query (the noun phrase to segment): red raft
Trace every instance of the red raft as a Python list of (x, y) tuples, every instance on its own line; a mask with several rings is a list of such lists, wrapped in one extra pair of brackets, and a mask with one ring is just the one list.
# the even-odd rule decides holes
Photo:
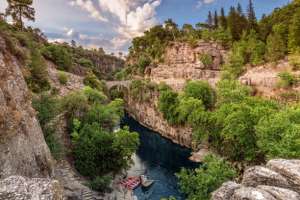
[(126, 179), (121, 181), (120, 184), (121, 185), (126, 188), (130, 190), (133, 190), (138, 187), (141, 183), (140, 177), (130, 177)]

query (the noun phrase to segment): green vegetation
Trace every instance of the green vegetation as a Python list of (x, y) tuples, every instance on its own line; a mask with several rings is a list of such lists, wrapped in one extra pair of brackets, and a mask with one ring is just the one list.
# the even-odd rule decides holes
[(187, 199), (190, 200), (198, 199), (205, 200), (209, 200), (211, 192), (219, 188), (222, 184), (222, 183), (233, 179), (237, 175), (234, 169), (227, 162), (220, 158), (211, 155), (204, 158), (204, 163), (201, 167), (194, 170), (188, 170), (184, 169), (177, 175), (179, 179), (180, 183), (180, 187), (181, 191), (187, 195)]
[(146, 102), (150, 100), (151, 100), (152, 93), (156, 91), (157, 90), (157, 86), (149, 81), (147, 80), (133, 80), (130, 86), (130, 94), (133, 99), (140, 102)]
[(58, 74), (58, 79), (60, 83), (60, 84), (65, 85), (67, 84), (68, 80), (68, 75), (64, 72), (63, 71), (59, 71)]
[(98, 176), (93, 180), (91, 181), (89, 185), (92, 189), (97, 191), (104, 192), (109, 191), (109, 188), (112, 178), (111, 176), (105, 175), (106, 176), (101, 176), (103, 177)]
[(288, 72), (282, 72), (278, 75), (280, 79), (280, 82), (279, 80), (278, 85), (279, 87), (288, 88), (295, 85), (298, 81), (296, 77), (292, 74)]
[(59, 68), (59, 70), (70, 71), (72, 68), (73, 63), (72, 58), (72, 56), (65, 47), (58, 44), (50, 44), (44, 48), (42, 52), (45, 57), (50, 60), (54, 62)]
[(96, 75), (92, 73), (88, 73), (85, 77), (83, 81), (85, 85), (90, 87), (94, 89), (96, 89), (100, 91), (104, 91), (106, 89), (105, 87), (105, 83), (101, 82), (97, 77)]
[(207, 54), (201, 54), (199, 57), (200, 61), (204, 64), (205, 67), (210, 67), (213, 63), (213, 59), (211, 55)]

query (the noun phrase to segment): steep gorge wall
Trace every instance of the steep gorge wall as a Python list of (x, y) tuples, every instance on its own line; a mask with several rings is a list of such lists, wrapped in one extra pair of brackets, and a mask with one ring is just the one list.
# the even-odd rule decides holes
[(19, 175), (29, 177), (49, 177), (53, 171), (53, 163), (51, 155), (45, 140), (34, 110), (31, 105), (31, 98), (27, 86), (16, 58), (12, 56), (7, 48), (5, 41), (0, 34), (0, 162), (0, 179), (13, 175)]
[(162, 114), (158, 110), (158, 98), (159, 94), (154, 92), (151, 95), (150, 101), (146, 102), (139, 102), (135, 100), (131, 97), (128, 97), (126, 110), (131, 116), (141, 124), (150, 129), (158, 133), (164, 137), (169, 139), (176, 143), (186, 147), (192, 147), (192, 129), (188, 127), (178, 126), (173, 126), (168, 123), (164, 118)]

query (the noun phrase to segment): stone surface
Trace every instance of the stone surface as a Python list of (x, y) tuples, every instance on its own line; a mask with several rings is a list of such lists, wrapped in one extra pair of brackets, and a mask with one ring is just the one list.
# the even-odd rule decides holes
[(259, 185), (268, 185), (277, 186), (288, 187), (289, 183), (288, 183), (287, 179), (280, 174), (268, 168), (260, 166), (254, 166), (256, 167), (252, 167), (246, 170), (244, 174), (242, 183), (243, 185), (255, 187)]
[(244, 174), (242, 182), (238, 187), (234, 187), (238, 184), (231, 182), (225, 183), (217, 190), (212, 194), (212, 200), (300, 200), (299, 182), (300, 164), (300, 160), (291, 160), (277, 159), (275, 160), (271, 160), (267, 163), (266, 167), (258, 166), (252, 167), (246, 170)]
[[(157, 83), (164, 82), (171, 86), (174, 90), (178, 91), (182, 90), (187, 80), (203, 80), (207, 81), (214, 86), (220, 78), (220, 70), (221, 66), (225, 61), (227, 56), (226, 51), (223, 47), (215, 43), (201, 41), (194, 47), (192, 47), (186, 43), (174, 43), (167, 48), (164, 57), (164, 63), (160, 63), (156, 67), (146, 70), (148, 77), (152, 81)], [(206, 54), (212, 56), (213, 60), (212, 64), (206, 67), (200, 60), (200, 55)]]
[(231, 196), (230, 200), (276, 200), (276, 198), (269, 193), (263, 190), (258, 188), (248, 187), (242, 187), (234, 191), (233, 195)]
[(236, 189), (238, 189), (242, 186), (241, 185), (231, 181), (225, 183), (223, 183), (221, 187), (219, 189), (212, 193), (212, 199), (217, 200), (226, 200), (230, 199)]
[(257, 187), (258, 188), (268, 192), (272, 195), (278, 200), (298, 200), (300, 199), (300, 195), (296, 192), (291, 190), (282, 188), (269, 186), (262, 185)]
[(21, 71), (20, 65), (17, 61), (6, 48), (5, 42), (0, 34), (0, 162), (0, 179), (13, 175), (19, 175), (27, 177), (46, 177), (51, 175), (53, 163), (51, 155), (45, 140), (34, 110), (31, 105), (31, 97)]
[(277, 160), (272, 160), (267, 163), (267, 167), (279, 173), (288, 179), (290, 186), (299, 192), (300, 192), (300, 160), (291, 160), (275, 159)]
[(0, 181), (0, 199), (7, 200), (63, 200), (63, 191), (58, 181), (53, 180), (49, 179), (33, 178), (34, 179), (25, 178), (21, 176), (12, 176)]

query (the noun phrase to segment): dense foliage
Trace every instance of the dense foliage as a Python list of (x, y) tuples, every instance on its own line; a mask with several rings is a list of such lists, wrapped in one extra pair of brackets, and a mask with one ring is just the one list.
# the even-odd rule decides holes
[(200, 167), (194, 170), (190, 170), (184, 169), (177, 175), (179, 179), (180, 183), (180, 187), (181, 191), (187, 195), (187, 200), (194, 200), (198, 199), (205, 200), (210, 200), (210, 193), (220, 187), (222, 183), (232, 179), (236, 176), (236, 172), (230, 164), (222, 159), (211, 155), (204, 158), (204, 164)]

